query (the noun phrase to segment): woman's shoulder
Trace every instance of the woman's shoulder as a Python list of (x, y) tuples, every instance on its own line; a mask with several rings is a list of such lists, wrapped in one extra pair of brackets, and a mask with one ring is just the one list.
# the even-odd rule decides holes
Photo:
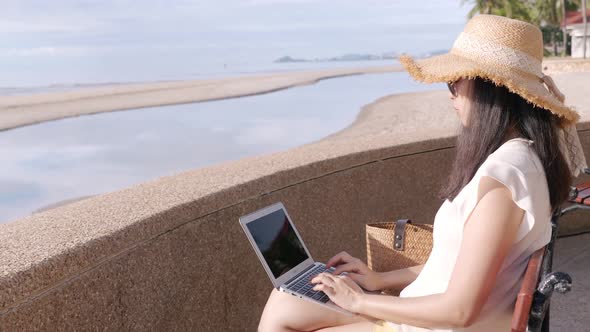
[[(489, 177), (504, 185), (510, 190), (513, 200), (519, 207), (527, 212), (528, 218), (519, 231), (517, 242), (524, 238), (533, 227), (535, 218), (543, 218), (542, 226), (546, 235), (550, 216), (550, 198), (544, 170), (531, 141), (523, 139), (513, 139), (505, 143), (488, 157), (481, 166), (473, 180), (472, 194), (465, 197), (468, 202), (463, 204), (462, 211), (463, 215), (468, 216), (471, 210), (475, 207), (478, 197), (479, 183), (484, 176)], [(545, 234), (543, 239), (547, 239)]]
[(540, 160), (533, 146), (534, 142), (523, 138), (517, 138), (506, 142), (490, 155), (482, 165), (482, 168), (493, 167), (503, 167), (501, 166), (512, 168), (524, 174), (535, 173), (543, 173), (544, 171)]
[[(506, 142), (489, 156), (480, 167), (476, 173), (472, 182), (479, 183), (484, 176), (492, 178), (508, 187), (516, 200), (529, 196), (531, 192), (536, 192), (540, 195), (548, 190), (543, 166), (533, 146), (534, 142), (524, 139), (513, 139)], [(479, 188), (477, 184), (474, 189)]]

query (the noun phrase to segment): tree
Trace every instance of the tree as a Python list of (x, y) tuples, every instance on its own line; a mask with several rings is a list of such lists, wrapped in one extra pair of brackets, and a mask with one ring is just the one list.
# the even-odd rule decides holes
[[(565, 3), (565, 0), (538, 0), (533, 3), (533, 23), (545, 28), (549, 30), (551, 34), (551, 42), (553, 46), (553, 54), (557, 57), (557, 42), (556, 33), (558, 30), (560, 25), (565, 19), (565, 8), (562, 9), (562, 3)], [(564, 49), (567, 36), (563, 33)]]
[(514, 0), (461, 0), (462, 5), (469, 3), (473, 4), (473, 7), (468, 14), (468, 18), (470, 18), (477, 14), (490, 14), (503, 16), (528, 22), (532, 21), (530, 1)]

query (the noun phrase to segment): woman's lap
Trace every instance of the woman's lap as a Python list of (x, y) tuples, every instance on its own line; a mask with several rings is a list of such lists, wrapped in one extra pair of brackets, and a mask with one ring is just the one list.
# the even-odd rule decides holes
[(373, 331), (374, 324), (375, 320), (371, 318), (357, 315), (347, 315), (309, 301), (303, 300), (299, 298), (274, 289), (269, 297), (260, 321), (260, 331), (277, 330), (281, 328), (288, 328), (300, 331), (312, 331), (327, 328), (325, 331), (346, 331), (346, 325), (355, 324), (356, 331), (365, 331), (369, 332)]

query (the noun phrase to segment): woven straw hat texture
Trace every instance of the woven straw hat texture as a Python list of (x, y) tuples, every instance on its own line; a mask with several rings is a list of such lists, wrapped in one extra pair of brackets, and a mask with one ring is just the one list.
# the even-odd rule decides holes
[(554, 84), (550, 78), (542, 73), (543, 45), (542, 34), (539, 28), (526, 22), (495, 15), (477, 15), (468, 21), (463, 31), (456, 40), (449, 53), (418, 60), (406, 55), (401, 56), (399, 60), (414, 79), (427, 83), (442, 82), (452, 82), (462, 78), (472, 78), (479, 77), (490, 80), (495, 84), (505, 86), (510, 91), (519, 95), (534, 105), (548, 110), (561, 117), (563, 126), (574, 124), (579, 120), (580, 116), (574, 109), (565, 105), (551, 90)]

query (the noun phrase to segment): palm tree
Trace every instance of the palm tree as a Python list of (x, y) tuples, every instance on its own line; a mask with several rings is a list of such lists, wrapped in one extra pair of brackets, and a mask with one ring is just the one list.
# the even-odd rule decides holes
[(461, 0), (461, 5), (465, 5), (467, 3), (472, 3), (473, 7), (468, 14), (468, 18), (470, 18), (477, 14), (491, 14), (503, 16), (528, 22), (532, 21), (530, 1), (514, 0)]
[(534, 3), (533, 23), (542, 26), (549, 28), (551, 33), (551, 42), (553, 46), (553, 54), (557, 56), (556, 28), (558, 28), (564, 17), (563, 12), (560, 7), (561, 7), (561, 1), (555, 0), (539, 0)]

